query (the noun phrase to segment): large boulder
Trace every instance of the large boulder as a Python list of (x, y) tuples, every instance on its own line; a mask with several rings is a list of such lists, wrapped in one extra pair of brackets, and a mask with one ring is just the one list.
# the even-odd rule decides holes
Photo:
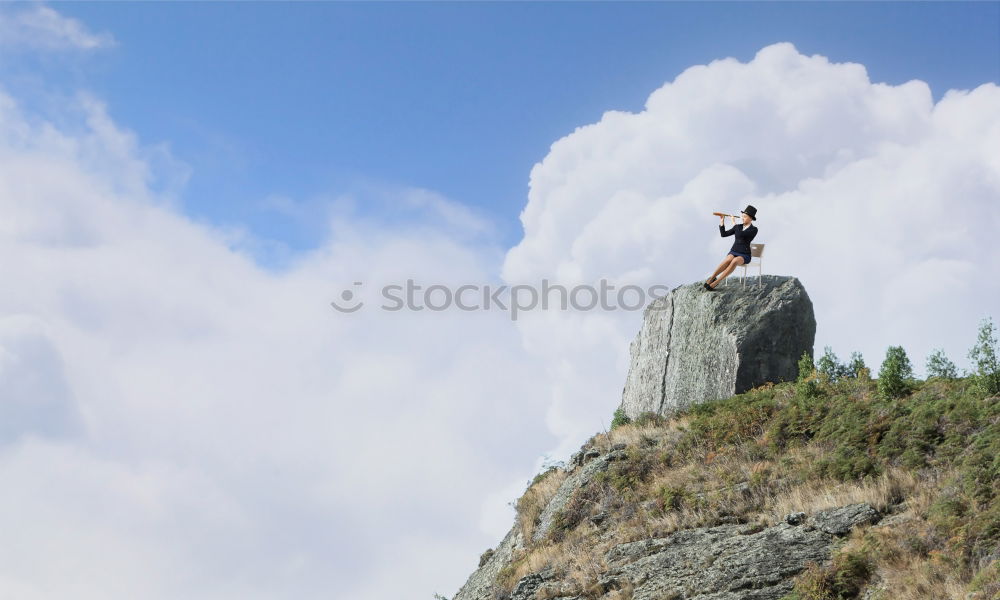
[(797, 364), (803, 352), (812, 357), (816, 325), (812, 303), (800, 281), (792, 276), (763, 275), (747, 279), (745, 285), (733, 277), (713, 291), (705, 290), (701, 281), (676, 287), (668, 294), (651, 302), (645, 309), (642, 328), (630, 346), (631, 362), (620, 406), (628, 417), (635, 418), (644, 411), (666, 415), (693, 404), (741, 393), (765, 383), (796, 380)]

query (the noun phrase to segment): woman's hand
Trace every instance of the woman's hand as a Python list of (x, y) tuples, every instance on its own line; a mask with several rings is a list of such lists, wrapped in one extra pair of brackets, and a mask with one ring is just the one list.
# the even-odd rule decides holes
[(725, 217), (720, 215), (720, 225), (723, 226), (725, 225)]

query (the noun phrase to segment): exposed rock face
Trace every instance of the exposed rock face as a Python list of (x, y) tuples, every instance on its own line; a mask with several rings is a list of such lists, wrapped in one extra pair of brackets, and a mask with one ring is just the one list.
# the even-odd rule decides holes
[(609, 590), (626, 581), (634, 586), (633, 600), (651, 600), (674, 597), (695, 600), (767, 600), (780, 598), (792, 590), (794, 576), (805, 568), (807, 562), (823, 563), (829, 559), (834, 535), (818, 527), (817, 522), (837, 524), (838, 535), (847, 534), (854, 525), (876, 521), (879, 515), (869, 504), (858, 504), (819, 512), (800, 526), (784, 523), (757, 530), (746, 525), (725, 525), (679, 531), (667, 537), (622, 544), (612, 549), (606, 557), (611, 568), (602, 581)]
[(493, 600), (496, 596), (496, 582), (499, 572), (505, 567), (511, 563), (515, 549), (523, 548), (523, 537), (519, 527), (516, 522), (512, 528), (485, 562), (471, 575), (467, 581), (457, 593), (453, 600)]
[(765, 275), (748, 279), (744, 287), (735, 278), (712, 292), (705, 289), (700, 282), (680, 286), (646, 306), (641, 330), (631, 345), (631, 364), (624, 388), (621, 406), (629, 417), (634, 418), (646, 411), (666, 415), (693, 404), (741, 393), (770, 381), (775, 383), (797, 379), (797, 361), (805, 351), (812, 357), (816, 325), (812, 303), (799, 279), (787, 276)]

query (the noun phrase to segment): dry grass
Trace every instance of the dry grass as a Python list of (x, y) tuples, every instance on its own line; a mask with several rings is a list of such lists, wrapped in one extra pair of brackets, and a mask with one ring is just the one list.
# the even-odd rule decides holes
[(574, 593), (581, 594), (588, 592), (594, 593), (594, 587), (601, 574), (607, 571), (609, 567), (605, 561), (605, 555), (612, 545), (606, 542), (595, 544), (593, 535), (594, 529), (588, 525), (579, 535), (574, 535), (567, 538), (562, 545), (565, 552), (552, 563), (559, 570), (566, 574), (566, 579), (574, 585), (575, 589)]
[(517, 502), (517, 521), (522, 533), (524, 540), (531, 540), (538, 522), (539, 517), (568, 475), (568, 472), (558, 469), (553, 470), (529, 487)]
[(630, 423), (618, 426), (609, 431), (597, 434), (590, 440), (590, 445), (602, 453), (608, 452), (613, 445), (621, 443), (636, 447), (645, 447), (650, 445), (654, 442), (661, 445), (673, 443), (690, 423), (690, 416), (684, 415), (665, 421), (659, 425), (652, 423), (644, 424)]
[(909, 517), (888, 526), (875, 525), (856, 528), (851, 533), (842, 550), (859, 550), (867, 553), (874, 561), (876, 570), (873, 580), (875, 587), (881, 591), (875, 598), (898, 600), (995, 600), (968, 591), (969, 581), (961, 581), (940, 551), (929, 549), (925, 544), (929, 537), (928, 524), (918, 515), (926, 508), (925, 501), (918, 496), (927, 496), (932, 493), (922, 488), (911, 500), (906, 511), (899, 515)]
[(537, 596), (538, 600), (563, 595), (585, 595), (595, 597), (600, 593), (595, 587), (600, 575), (609, 569), (604, 557), (613, 546), (620, 542), (616, 540), (599, 540), (594, 526), (588, 525), (574, 531), (559, 543), (544, 542), (525, 552), (516, 562), (514, 568), (508, 571), (503, 581), (497, 581), (509, 592), (519, 579), (531, 573), (535, 573), (550, 567), (554, 569), (561, 584), (558, 589), (539, 590)]
[(601, 600), (632, 600), (634, 593), (634, 587), (630, 582), (625, 582), (620, 589), (611, 590), (605, 595), (601, 596)]
[(783, 489), (780, 494), (769, 496), (762, 514), (768, 523), (773, 524), (779, 523), (786, 514), (800, 511), (811, 514), (817, 511), (858, 503), (867, 503), (881, 512), (887, 512), (905, 498), (912, 496), (926, 483), (921, 481), (915, 473), (901, 468), (891, 468), (873, 480), (863, 481), (840, 482), (832, 480), (812, 480), (799, 483), (787, 489)]
[(871, 560), (875, 569), (871, 584), (874, 590), (873, 600), (996, 600), (1000, 595), (995, 586), (988, 591), (969, 592), (969, 581), (961, 579), (947, 555), (934, 547), (935, 532), (926, 519), (928, 509), (944, 483), (953, 477), (955, 471), (929, 472), (922, 476), (895, 468), (870, 485), (816, 487), (806, 486), (795, 491), (794, 498), (771, 514), (777, 514), (789, 510), (820, 510), (829, 506), (855, 502), (867, 502), (877, 507), (897, 493), (905, 494), (904, 510), (893, 515), (891, 524), (856, 527), (837, 552), (860, 552)]

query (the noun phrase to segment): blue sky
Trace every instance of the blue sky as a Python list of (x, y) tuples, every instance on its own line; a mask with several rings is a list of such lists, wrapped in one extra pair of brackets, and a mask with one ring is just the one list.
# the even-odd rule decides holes
[[(51, 4), (66, 16), (77, 18), (92, 31), (110, 33), (118, 44), (73, 60), (8, 56), (3, 73), (12, 89), (88, 87), (105, 99), (119, 124), (135, 131), (144, 143), (168, 142), (174, 157), (193, 168), (180, 199), (187, 214), (216, 223), (243, 225), (294, 250), (315, 247), (323, 230), (312, 217), (296, 219), (267, 207), (267, 197), (279, 196), (306, 207), (307, 216), (329, 197), (371, 183), (429, 188), (482, 211), (496, 224), (503, 247), (515, 245), (522, 235), (518, 214), (525, 204), (529, 171), (554, 141), (611, 110), (640, 111), (648, 94), (690, 66), (730, 56), (746, 62), (765, 44), (789, 40), (802, 52), (865, 65), (872, 81), (899, 84), (916, 77), (929, 83), (935, 100), (948, 88), (968, 89), (984, 82), (1000, 80), (1000, 4), (987, 2), (693, 3), (293, 2), (139, 2), (68, 2)], [(392, 211), (392, 205), (373, 203), (370, 212)], [(280, 263), (279, 255), (260, 255), (262, 263)]]

